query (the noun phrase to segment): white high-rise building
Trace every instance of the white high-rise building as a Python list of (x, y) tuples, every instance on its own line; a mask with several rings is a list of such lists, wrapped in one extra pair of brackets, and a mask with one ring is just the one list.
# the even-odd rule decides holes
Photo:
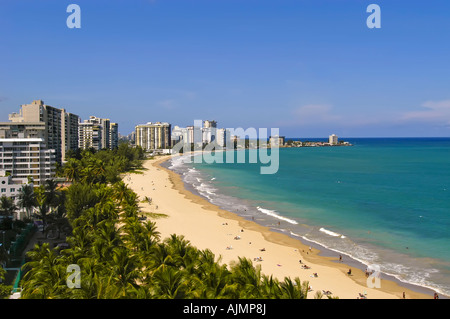
[(332, 145), (337, 145), (338, 143), (338, 137), (334, 134), (333, 134), (329, 136), (329, 144)]
[(230, 144), (231, 138), (230, 131), (224, 128), (220, 128), (216, 130), (216, 141), (219, 146), (224, 147), (232, 145)]
[(208, 144), (213, 142), (216, 140), (217, 128), (217, 122), (213, 120), (205, 120), (204, 122), (203, 120), (202, 135), (202, 143), (204, 144)]
[(13, 181), (17, 181), (24, 183), (31, 179), (35, 185), (42, 185), (47, 179), (51, 179), (55, 177), (55, 173), (56, 153), (54, 149), (49, 149), (46, 147), (44, 139), (38, 138), (8, 138), (4, 139), (0, 139), (0, 170), (3, 171), (11, 176)]
[(180, 142), (183, 142), (184, 144), (185, 140), (184, 137), (186, 132), (186, 128), (181, 128), (178, 126), (174, 126), (171, 133), (171, 145), (175, 145)]

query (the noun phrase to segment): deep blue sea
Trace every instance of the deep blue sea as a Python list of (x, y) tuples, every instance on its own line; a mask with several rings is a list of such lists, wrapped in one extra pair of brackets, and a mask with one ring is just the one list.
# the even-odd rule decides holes
[[(289, 235), (315, 242), (338, 253), (347, 255), (367, 265), (378, 265), (382, 272), (392, 275), (402, 281), (431, 288), (443, 294), (450, 295), (450, 138), (343, 138), (354, 146), (279, 148), (279, 171), (275, 174), (260, 174), (261, 163), (182, 163), (180, 158), (172, 160), (171, 168), (181, 174), (186, 184), (216, 205)], [(247, 155), (258, 150), (239, 150)]]

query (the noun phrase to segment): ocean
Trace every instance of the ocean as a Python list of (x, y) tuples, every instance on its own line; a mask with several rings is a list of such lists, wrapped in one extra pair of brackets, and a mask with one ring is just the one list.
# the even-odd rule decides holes
[[(430, 288), (441, 294), (450, 295), (450, 138), (343, 138), (354, 146), (279, 148), (279, 169), (276, 174), (260, 174), (261, 163), (184, 163), (181, 157), (175, 157), (168, 163), (168, 167), (181, 175), (187, 187), (218, 206), (293, 237), (313, 242), (334, 252), (348, 256), (365, 265), (377, 265), (382, 273), (393, 276), (403, 282)], [(241, 150), (232, 152), (245, 152), (247, 157), (258, 150)]]

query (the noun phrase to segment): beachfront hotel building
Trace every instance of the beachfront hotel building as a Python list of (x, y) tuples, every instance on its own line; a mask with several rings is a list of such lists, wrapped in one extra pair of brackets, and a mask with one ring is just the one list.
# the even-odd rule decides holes
[[(186, 145), (195, 144), (198, 146), (206, 145), (212, 143), (214, 143), (221, 147), (226, 147), (229, 142), (231, 135), (229, 130), (224, 128), (217, 128), (217, 122), (215, 121), (206, 120), (201, 122), (201, 126), (188, 126), (184, 128), (178, 126), (174, 126), (171, 132), (171, 145), (173, 146), (180, 142)], [(196, 125), (200, 124), (200, 120)]]
[(78, 140), (78, 147), (81, 149), (87, 149), (92, 148), (96, 150), (107, 149), (113, 149), (118, 147), (118, 123), (111, 123), (110, 119), (99, 118), (91, 115), (89, 119), (79, 123)]
[(48, 149), (54, 149), (55, 153), (56, 161), (61, 164), (65, 161), (66, 153), (70, 150), (76, 150), (78, 147), (78, 126), (79, 116), (68, 112), (64, 109), (57, 108), (47, 105), (41, 100), (34, 100), (32, 103), (21, 105), (19, 113), (15, 113), (9, 114), (9, 122), (4, 123), (0, 123), (0, 138), (43, 138)]
[(180, 142), (183, 142), (187, 141), (186, 137), (187, 133), (187, 129), (185, 128), (181, 128), (178, 126), (174, 126), (171, 132), (171, 145), (175, 145)]
[(230, 143), (231, 137), (230, 132), (228, 129), (222, 128), (218, 128), (217, 130), (216, 128), (216, 133), (215, 140), (217, 144), (221, 147), (226, 147), (227, 145), (231, 145)]
[(93, 149), (97, 151), (102, 150), (102, 132), (103, 130), (101, 125), (99, 124), (88, 122), (79, 123), (79, 132), (78, 147), (81, 149)]
[(333, 134), (329, 136), (329, 144), (332, 145), (337, 145), (338, 143), (338, 137), (334, 134)]
[(163, 123), (159, 122), (152, 123), (151, 121), (146, 124), (142, 124), (135, 127), (136, 137), (136, 145), (141, 147), (147, 151), (152, 151), (160, 149), (171, 149), (171, 124), (164, 122)]
[(42, 185), (47, 179), (51, 179), (55, 177), (55, 173), (56, 153), (54, 149), (48, 149), (43, 138), (0, 138), (0, 170), (6, 175), (11, 176), (11, 180), (22, 184), (32, 181), (37, 186)]
[(208, 144), (214, 142), (216, 139), (217, 126), (217, 122), (214, 120), (205, 120), (204, 122), (203, 120), (202, 135), (202, 143), (204, 144)]

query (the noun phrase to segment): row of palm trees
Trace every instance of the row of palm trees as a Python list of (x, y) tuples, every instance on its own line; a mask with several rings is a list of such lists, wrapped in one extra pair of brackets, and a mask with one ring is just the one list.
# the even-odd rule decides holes
[(81, 182), (89, 184), (100, 183), (114, 183), (120, 181), (120, 175), (117, 173), (133, 170), (137, 168), (141, 168), (141, 164), (144, 157), (144, 152), (142, 148), (138, 146), (133, 148), (129, 147), (127, 143), (121, 143), (117, 149), (113, 150), (102, 150), (97, 152), (93, 150), (84, 150), (72, 155), (68, 155), (68, 160), (59, 171), (59, 175), (66, 177), (70, 182)]
[[(22, 298), (57, 298), (116, 299), (120, 298), (149, 299), (200, 298), (204, 299), (245, 298), (286, 298), (305, 299), (308, 293), (308, 282), (301, 282), (299, 278), (279, 280), (261, 273), (261, 267), (253, 265), (251, 259), (241, 258), (229, 265), (222, 264), (219, 259), (209, 249), (201, 250), (193, 246), (182, 236), (174, 234), (162, 240), (154, 221), (139, 219), (139, 197), (121, 181), (107, 184), (84, 180), (76, 182), (67, 190), (65, 200), (67, 218), (73, 230), (67, 241), (70, 248), (62, 249), (53, 249), (47, 244), (37, 245), (28, 254), (29, 261), (22, 268), (27, 272), (22, 280)], [(80, 272), (77, 276), (71, 277), (70, 265), (77, 265)], [(67, 283), (69, 279), (79, 283), (74, 286)]]

